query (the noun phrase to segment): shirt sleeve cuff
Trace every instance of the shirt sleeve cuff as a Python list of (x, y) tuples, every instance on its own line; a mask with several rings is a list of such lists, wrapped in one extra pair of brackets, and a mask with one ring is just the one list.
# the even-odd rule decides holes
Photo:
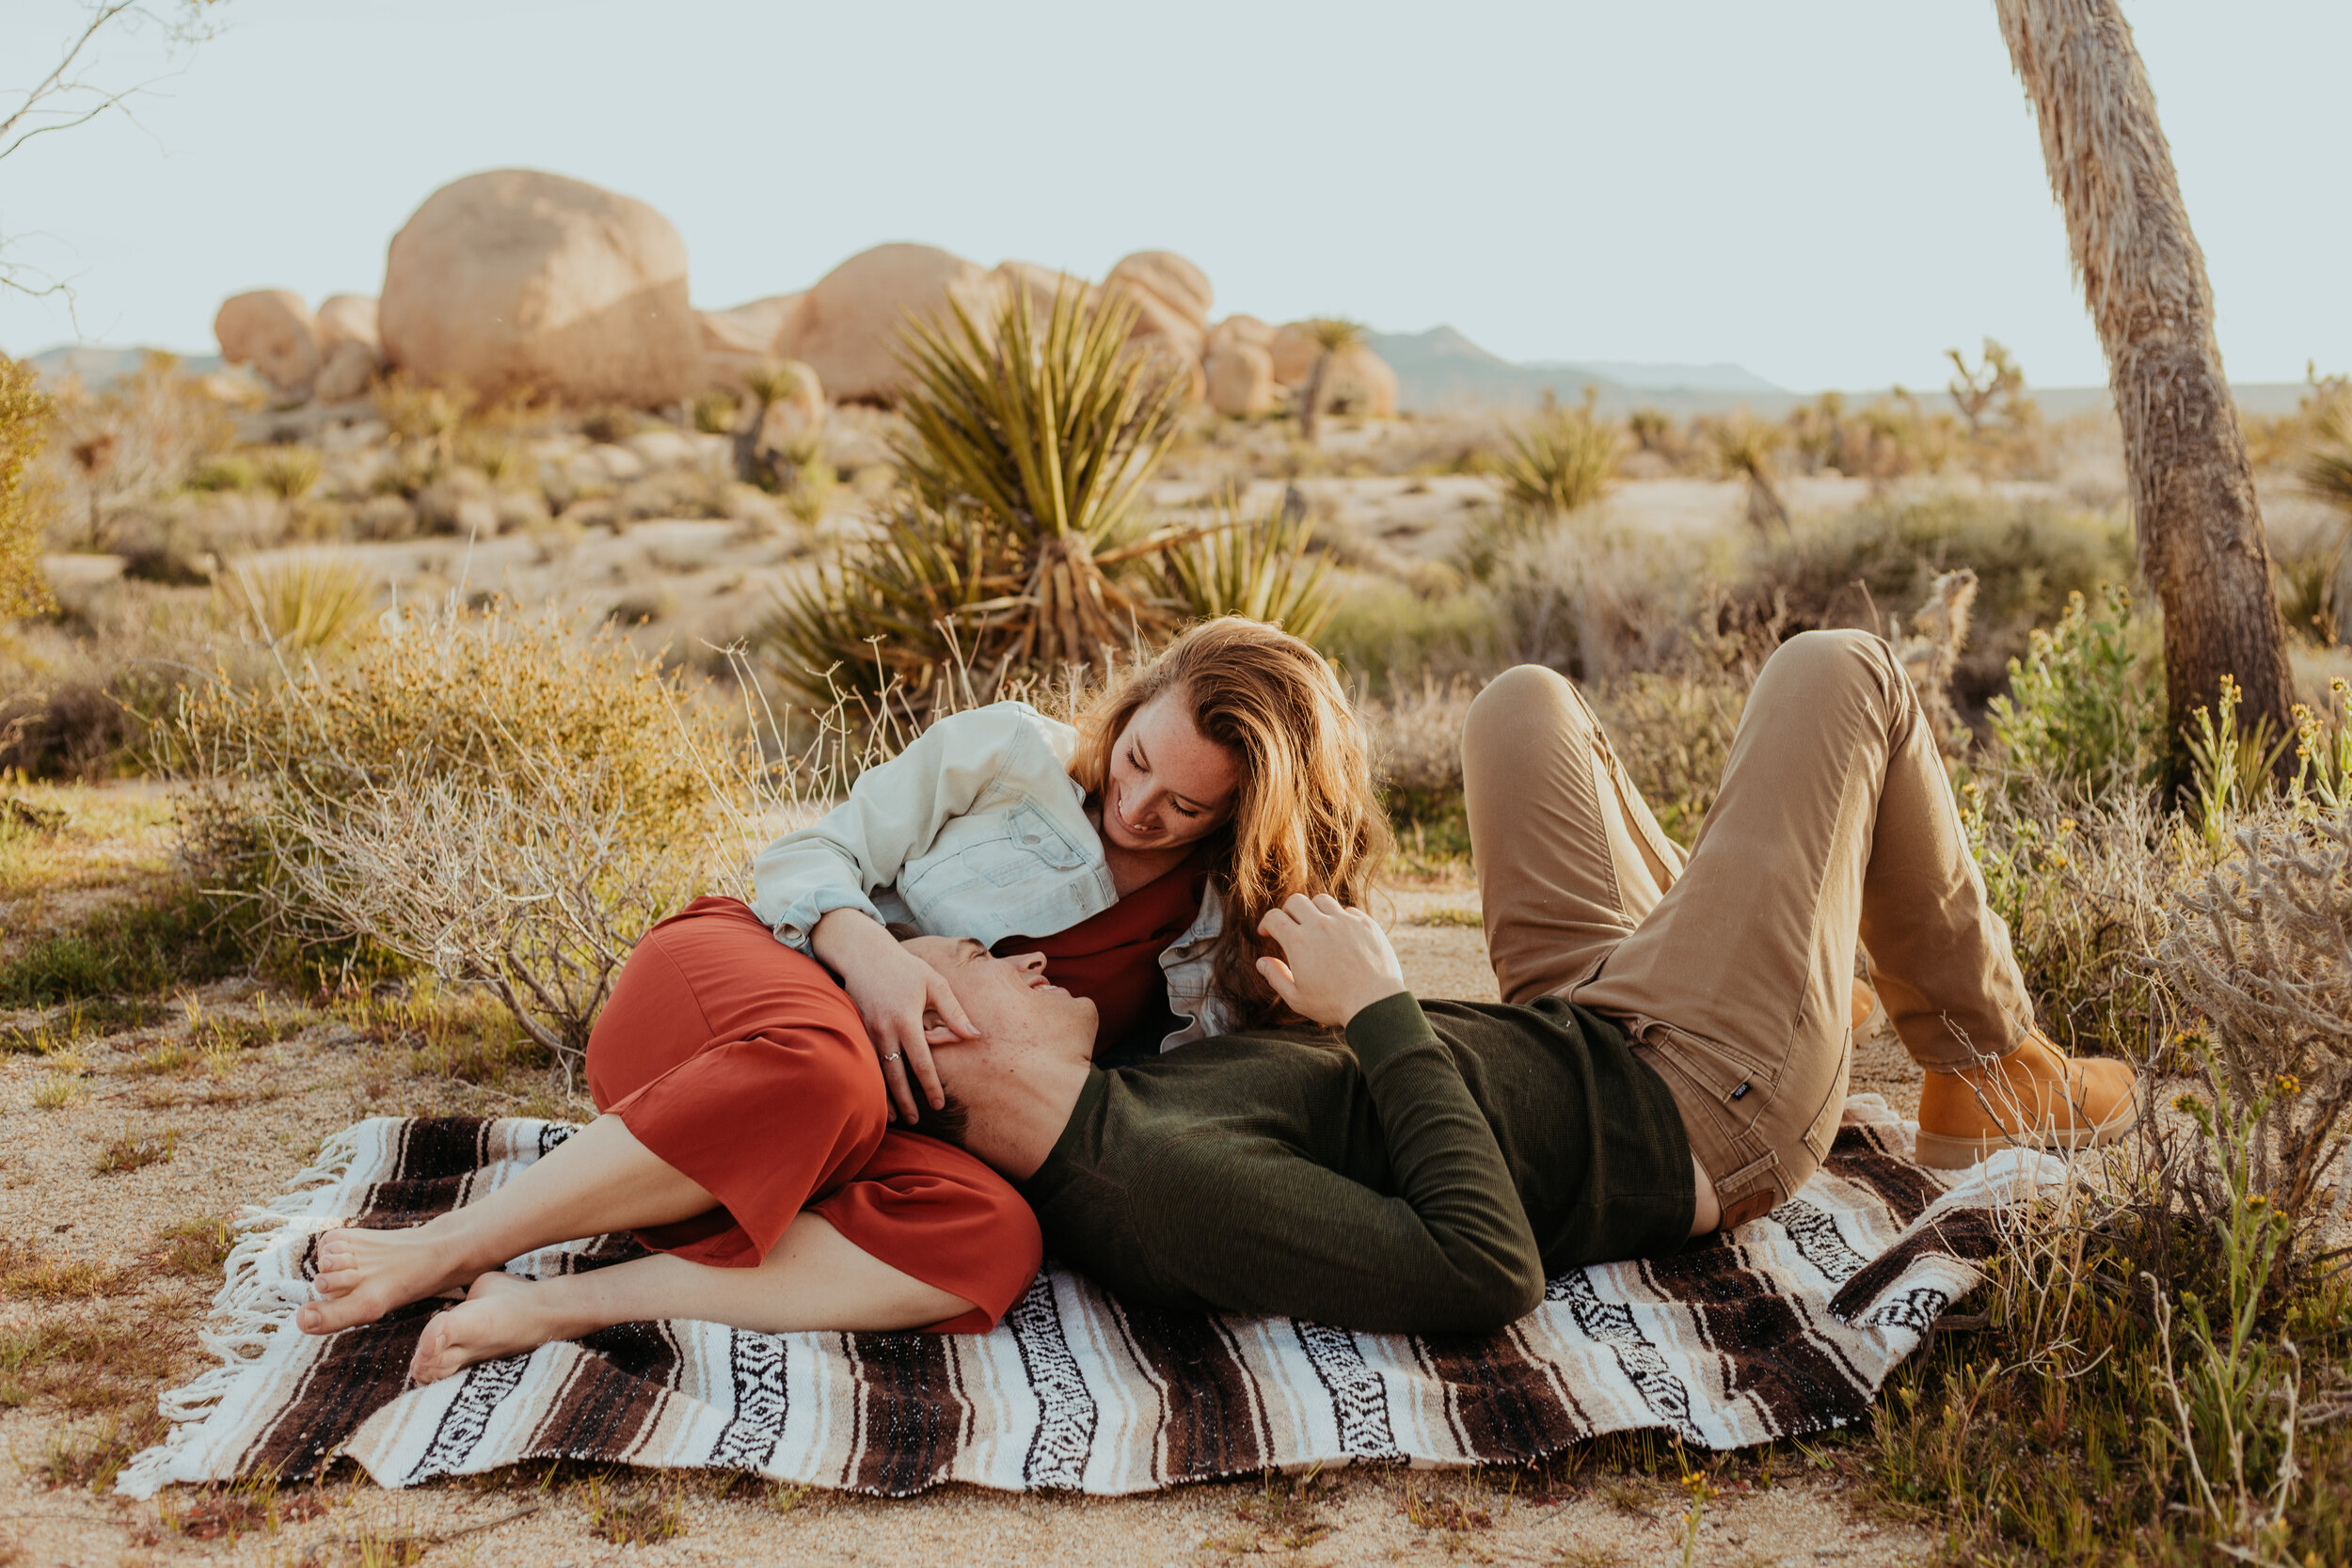
[(879, 924), (885, 923), (871, 900), (851, 889), (823, 889), (796, 898), (778, 911), (755, 903), (755, 911), (782, 943), (807, 954), (815, 928), (823, 916), (837, 908), (850, 908), (866, 913)]
[(1416, 998), (1408, 991), (1401, 991), (1359, 1010), (1346, 1026), (1346, 1037), (1361, 1067), (1369, 1072), (1380, 1063), (1415, 1045), (1434, 1041), (1436, 1037)]

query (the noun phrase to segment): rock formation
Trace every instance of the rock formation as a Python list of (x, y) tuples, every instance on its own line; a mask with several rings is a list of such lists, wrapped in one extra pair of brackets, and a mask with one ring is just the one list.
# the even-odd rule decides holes
[(573, 404), (621, 403), (643, 406), (683, 399), (703, 386), (703, 333), (690, 302), (684, 243), (664, 217), (643, 202), (561, 176), (528, 170), (503, 170), (467, 177), (434, 193), (392, 240), (379, 311), (383, 350), (390, 364), (424, 380), (463, 385), (483, 397), (528, 391)]
[(314, 386), (316, 397), (333, 403), (361, 396), (372, 386), (382, 363), (378, 325), (378, 302), (373, 296), (348, 293), (332, 295), (322, 302), (316, 313), (322, 362)]
[(1272, 358), (1265, 348), (1237, 338), (1211, 346), (1203, 362), (1207, 402), (1216, 413), (1230, 417), (1250, 417), (1268, 413), (1276, 406), (1277, 395)]
[(249, 364), (281, 395), (292, 398), (309, 397), (318, 374), (322, 358), (319, 325), (300, 294), (287, 290), (265, 290), (240, 294), (226, 300), (216, 314), (214, 329), (224, 359), (232, 364)]
[(895, 354), (900, 329), (909, 316), (945, 316), (951, 299), (983, 321), (991, 316), (995, 295), (990, 273), (936, 246), (888, 243), (846, 260), (807, 292), (782, 345), (790, 356), (813, 367), (834, 401), (889, 403), (905, 376)]
[(744, 376), (786, 357), (804, 292), (765, 297), (722, 311), (698, 313), (706, 363), (706, 379), (717, 383), (739, 387)]

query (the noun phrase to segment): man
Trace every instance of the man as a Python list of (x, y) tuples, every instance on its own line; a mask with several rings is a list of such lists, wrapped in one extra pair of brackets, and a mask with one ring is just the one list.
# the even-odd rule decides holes
[(1327, 900), (1294, 899), (1263, 924), (1284, 958), (1260, 960), (1272, 984), (1305, 1019), (1345, 1029), (1345, 1046), (1300, 1035), (1221, 1038), (1108, 1069), (1092, 1066), (1092, 1006), (1046, 983), (1041, 958), (993, 958), (977, 942), (917, 937), (907, 945), (948, 979), (980, 1036), (935, 1054), (971, 1150), (1024, 1186), (1054, 1250), (1123, 1295), (1171, 1306), (1298, 1315), (1361, 1330), (1492, 1330), (1533, 1307), (1548, 1274), (1584, 1263), (1651, 1255), (1762, 1212), (1801, 1185), (1826, 1155), (1847, 1088), (1851, 963), (1860, 939), (1904, 1045), (1929, 1073), (1921, 1108), (1923, 1159), (1960, 1166), (2014, 1140), (2060, 1148), (2112, 1141), (2137, 1117), (2133, 1074), (2119, 1062), (2069, 1062), (2037, 1032), (2004, 925), (1990, 910), (1915, 690), (1884, 642), (1857, 633), (1807, 633), (1777, 650), (1753, 689), (1716, 804), (1688, 858), (1663, 837), (1568, 682), (1533, 666), (1508, 672), (1481, 693), (1465, 724), (1465, 791), (1489, 949), (1505, 1004), (1415, 1003), (1376, 925)]

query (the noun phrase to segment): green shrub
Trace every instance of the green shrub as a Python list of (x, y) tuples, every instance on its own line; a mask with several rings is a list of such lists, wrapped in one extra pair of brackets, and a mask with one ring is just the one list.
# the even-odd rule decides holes
[(1358, 680), (1400, 690), (1430, 674), (1442, 679), (1491, 666), (1495, 638), (1495, 607), (1484, 590), (1469, 590), (1429, 598), (1386, 577), (1349, 577), (1338, 594), (1332, 616), (1313, 641)]
[(179, 890), (159, 900), (109, 909), (72, 931), (34, 940), (14, 957), (0, 964), (0, 1006), (30, 1007), (90, 998), (150, 993), (175, 986), (202, 983), (237, 970), (244, 957), (238, 932), (212, 905), (191, 890)]
[(2051, 629), (2031, 631), (2025, 655), (2010, 658), (2009, 690), (1990, 700), (1989, 721), (1999, 757), (2011, 777), (2045, 779), (2066, 797), (2084, 801), (2155, 783), (2164, 747), (2164, 694), (2153, 626), (2136, 620), (2130, 596), (2122, 589), (2103, 586), (2097, 602), (2078, 591), (2069, 594), (2065, 612)]
[(726, 791), (758, 770), (718, 717), (616, 638), (577, 636), (562, 622), (469, 611), (455, 603), (406, 615), (333, 667), (283, 666), (249, 690), (219, 679), (183, 693), (167, 736), (168, 762), (193, 787), (185, 813), (186, 851), (207, 888), (239, 910), (262, 942), (301, 945), (370, 944), (449, 981), (484, 988), (503, 1001), (534, 1041), (575, 1069), (612, 977), (641, 933), (718, 875), (737, 873), (747, 830)]
[(1757, 549), (1736, 594), (1754, 602), (1778, 599), (1788, 616), (1787, 633), (1821, 626), (1859, 626), (1876, 629), (1879, 613), (1924, 600), (1934, 578), (1950, 568), (1972, 567), (1979, 578), (1971, 644), (1955, 672), (1953, 696), (1965, 709), (1979, 709), (2007, 683), (2010, 659), (2025, 656), (2031, 629), (2058, 619), (2073, 594), (2133, 579), (2129, 523), (2120, 515), (2093, 514), (2044, 500), (1943, 492), (1869, 501), (1835, 521), (1797, 528)]
[(1548, 406), (1532, 420), (1507, 432), (1507, 449), (1496, 463), (1507, 504), (1550, 517), (1564, 516), (1600, 499), (1613, 476), (1625, 438), (1613, 423), (1598, 420), (1589, 399), (1585, 406), (1570, 408)]
[(27, 487), (28, 468), (45, 442), (53, 404), (40, 389), (33, 366), (0, 356), (0, 622), (46, 610), (53, 602), (40, 565), (42, 544), (41, 514)]

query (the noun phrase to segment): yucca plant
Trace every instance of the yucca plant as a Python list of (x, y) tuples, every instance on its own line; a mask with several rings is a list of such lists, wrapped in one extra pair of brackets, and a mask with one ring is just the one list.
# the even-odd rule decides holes
[(896, 681), (924, 706), (942, 673), (961, 663), (995, 681), (1008, 672), (1102, 665), (1136, 641), (1152, 641), (1179, 624), (1184, 607), (1163, 594), (1164, 575), (1152, 569), (1168, 547), (1201, 536), (1200, 528), (1152, 529), (1142, 506), (1144, 485), (1175, 434), (1183, 388), (1149, 357), (1127, 347), (1136, 308), (1116, 297), (1090, 306), (1075, 291), (1058, 291), (1045, 323), (1035, 321), (1025, 290), (1013, 290), (985, 325), (953, 301), (950, 318), (909, 322), (899, 350), (911, 379), (898, 406), (907, 426), (893, 445), (909, 494), (898, 515), (811, 578), (787, 588), (767, 632), (791, 683), (806, 690), (832, 670), (853, 689), (872, 692)]
[(355, 562), (330, 554), (304, 554), (262, 568), (238, 567), (235, 574), (243, 605), (273, 649), (297, 653), (324, 652), (353, 641), (371, 614), (375, 594), (375, 583)]
[(1774, 455), (1786, 433), (1780, 427), (1761, 422), (1741, 412), (1713, 426), (1710, 435), (1716, 466), (1722, 477), (1744, 479), (1747, 499), (1746, 518), (1761, 533), (1776, 528), (1785, 534), (1790, 528), (1790, 515), (1773, 482)]
[(1547, 407), (1530, 421), (1507, 432), (1508, 451), (1498, 460), (1507, 502), (1545, 517), (1562, 517), (1600, 499), (1612, 480), (1623, 440), (1617, 427), (1597, 418), (1590, 399), (1580, 408)]
[(1338, 608), (1336, 593), (1328, 580), (1330, 556), (1310, 552), (1313, 527), (1302, 517), (1279, 506), (1253, 518), (1242, 518), (1231, 495), (1216, 504), (1210, 532), (1167, 549), (1163, 560), (1170, 586), (1190, 618), (1205, 619), (1231, 613), (1268, 623), (1311, 641), (1327, 626)]

